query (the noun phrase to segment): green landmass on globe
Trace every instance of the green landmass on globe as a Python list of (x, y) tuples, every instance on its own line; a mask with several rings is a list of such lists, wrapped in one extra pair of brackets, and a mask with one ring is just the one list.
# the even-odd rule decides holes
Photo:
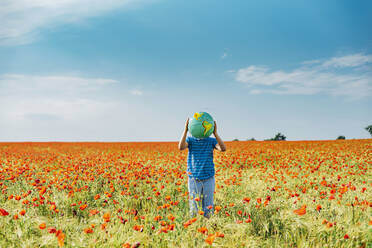
[(190, 120), (188, 128), (191, 135), (197, 138), (204, 138), (208, 137), (213, 133), (214, 129), (214, 121), (211, 115), (206, 112), (196, 112)]

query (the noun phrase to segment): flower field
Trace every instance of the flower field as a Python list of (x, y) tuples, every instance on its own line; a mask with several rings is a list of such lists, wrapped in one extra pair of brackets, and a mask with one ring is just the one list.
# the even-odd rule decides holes
[(178, 151), (176, 142), (112, 143), (0, 143), (0, 247), (224, 247), (371, 247), (372, 237), (372, 169), (372, 139), (364, 140), (316, 141), (288, 141), (282, 142), (268, 141), (226, 142), (227, 149), (226, 153), (214, 152), (216, 175), (216, 181), (214, 215), (209, 219), (204, 218), (201, 213), (195, 218), (189, 217), (186, 164), (187, 151)]

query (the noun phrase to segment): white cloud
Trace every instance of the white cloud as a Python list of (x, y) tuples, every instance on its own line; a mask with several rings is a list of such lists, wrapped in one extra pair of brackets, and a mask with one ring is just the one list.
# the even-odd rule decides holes
[(130, 93), (133, 95), (138, 96), (142, 96), (143, 94), (143, 92), (139, 90), (132, 90)]
[(322, 61), (320, 60), (310, 60), (308, 61), (303, 61), (302, 64), (308, 65), (320, 63)]
[(228, 55), (228, 53), (226, 52), (224, 52), (221, 57), (221, 59), (225, 59)]
[(89, 78), (66, 76), (41, 76), (13, 74), (0, 75), (0, 112), (1, 116), (9, 118), (15, 118), (18, 120), (37, 120), (35, 119), (46, 120), (71, 119), (80, 115), (96, 113), (102, 110), (106, 107), (112, 105), (112, 102), (101, 99), (100, 96), (101, 92), (106, 90), (119, 81), (102, 78)]
[[(87, 18), (101, 15), (113, 10), (136, 3), (146, 1), (144, 0), (137, 1), (133, 0), (72, 0), (2, 0), (0, 3), (0, 45), (7, 45), (22, 44), (32, 42), (38, 35), (41, 28), (49, 28), (67, 23), (73, 23)], [(147, 0), (146, 2), (153, 1), (151, 0)]]
[[(55, 140), (64, 141), (112, 141), (149, 140), (159, 139), (158, 133), (148, 128), (148, 123), (158, 116), (157, 107), (149, 108), (148, 102), (127, 98), (133, 93), (138, 95), (143, 94), (140, 90), (130, 91), (128, 84), (109, 78), (91, 78), (79, 76), (61, 75), (46, 76), (40, 75), (6, 74), (0, 75), (0, 131), (0, 141), (23, 141), (27, 140), (38, 141), (51, 141)], [(168, 127), (163, 135), (161, 139), (170, 139), (172, 133), (168, 133)], [(155, 122), (155, 126), (160, 129), (165, 126), (160, 122)], [(151, 97), (146, 100), (151, 101)], [(157, 99), (154, 104), (158, 103)]]
[(254, 89), (249, 92), (252, 94), (258, 94), (262, 93), (261, 90)]
[(98, 78), (87, 78), (72, 76), (43, 76), (33, 75), (11, 74), (4, 74), (0, 76), (0, 89), (2, 89), (2, 93), (6, 93), (13, 92), (18, 94), (23, 93), (29, 93), (36, 92), (39, 94), (60, 94), (67, 95), (72, 93), (76, 93), (82, 91), (94, 91), (99, 89), (105, 86), (105, 85), (117, 83), (118, 81), (112, 79)]
[[(342, 95), (354, 98), (358, 98), (372, 96), (372, 70), (368, 67), (362, 67), (371, 62), (371, 55), (355, 54), (346, 56), (332, 58), (323, 62), (319, 60), (307, 61), (304, 62), (305, 65), (291, 71), (277, 70), (271, 70), (268, 67), (252, 65), (238, 70), (235, 75), (235, 79), (253, 88), (251, 94), (267, 93), (280, 94), (303, 94), (307, 95), (318, 94)], [(349, 67), (353, 70), (345, 70), (344, 67)]]
[(127, 101), (125, 96), (131, 94), (126, 86), (113, 79), (105, 78), (91, 78), (75, 76), (50, 76), (9, 74), (0, 76), (0, 131), (0, 141), (23, 141), (27, 140), (38, 141), (51, 141), (55, 140), (66, 141), (70, 140), (75, 141), (94, 140), (92, 141), (125, 140), (145, 139), (147, 133), (142, 131), (146, 130), (147, 119), (151, 111), (132, 101)]
[(372, 55), (363, 55), (365, 54), (357, 53), (359, 54), (345, 55), (347, 56), (334, 57), (326, 61), (322, 64), (325, 67), (357, 67), (365, 64), (372, 63)]

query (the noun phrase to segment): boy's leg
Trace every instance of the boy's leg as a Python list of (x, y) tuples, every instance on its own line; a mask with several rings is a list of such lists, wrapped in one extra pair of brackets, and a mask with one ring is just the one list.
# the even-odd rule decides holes
[(194, 200), (195, 198), (199, 197), (199, 199), (201, 198), (202, 188), (202, 184), (200, 181), (196, 181), (194, 178), (190, 177), (188, 177), (188, 185), (189, 197), (189, 201), (190, 213), (191, 217), (193, 217), (197, 214), (198, 208), (198, 202)]
[[(214, 208), (213, 200), (214, 198), (215, 182), (215, 178), (214, 176), (208, 179), (203, 182), (203, 196), (202, 207), (204, 212), (204, 216), (208, 218), (213, 214)], [(210, 209), (207, 207), (211, 206), (212, 208)]]

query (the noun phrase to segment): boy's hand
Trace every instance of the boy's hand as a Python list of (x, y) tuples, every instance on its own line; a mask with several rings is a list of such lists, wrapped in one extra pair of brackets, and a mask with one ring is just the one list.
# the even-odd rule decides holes
[(187, 148), (188, 148), (188, 143), (186, 142), (186, 138), (188, 130), (189, 118), (187, 120), (186, 119), (185, 128), (182, 136), (180, 141), (179, 142), (178, 146), (179, 150), (183, 150)]
[(185, 131), (188, 131), (189, 118), (188, 118), (185, 124)]
[(226, 147), (224, 143), (217, 133), (217, 128), (216, 121), (214, 121), (214, 129), (213, 133), (216, 138), (218, 143), (215, 146), (216, 149), (223, 152), (226, 151)]

